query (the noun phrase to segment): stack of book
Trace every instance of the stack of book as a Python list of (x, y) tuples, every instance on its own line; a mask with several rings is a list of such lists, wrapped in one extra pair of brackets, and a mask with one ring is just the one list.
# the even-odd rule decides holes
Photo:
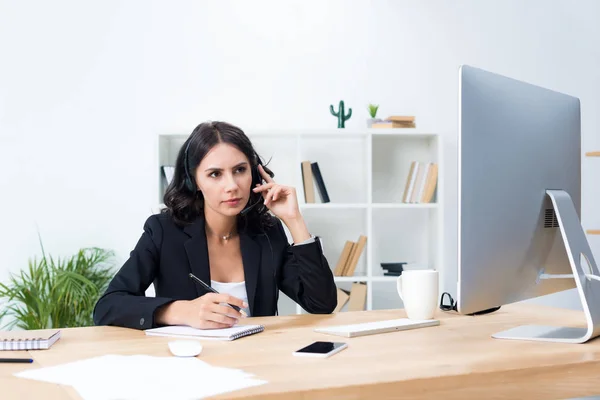
[(381, 266), (384, 272), (384, 276), (400, 276), (404, 270), (404, 266), (408, 263), (404, 262), (387, 263), (381, 262)]
[(416, 128), (415, 117), (413, 116), (391, 116), (382, 121), (378, 122), (372, 124), (372, 128)]
[(403, 203), (431, 203), (436, 192), (438, 176), (438, 163), (413, 161), (408, 174), (403, 195)]
[[(334, 271), (334, 276), (354, 276), (358, 261), (365, 248), (367, 240), (367, 236), (360, 235), (357, 241), (346, 241), (346, 242)], [(337, 290), (338, 296), (338, 304), (334, 312), (338, 312), (348, 303), (347, 311), (358, 311), (365, 310), (367, 289), (365, 282), (354, 282), (350, 291), (339, 288)]]
[(348, 303), (347, 311), (361, 311), (365, 310), (366, 303), (367, 287), (366, 282), (354, 282), (352, 286), (350, 291), (339, 288), (337, 290), (337, 305), (333, 312), (340, 312), (344, 306)]
[(346, 242), (334, 271), (334, 276), (353, 276), (359, 259), (365, 247), (367, 241), (367, 237), (361, 234), (356, 242), (350, 241), (346, 241)]
[(317, 162), (306, 161), (302, 161), (301, 165), (305, 202), (308, 203), (316, 203), (315, 194), (315, 183), (319, 193), (322, 203), (328, 203), (330, 201), (319, 166)]
[(422, 270), (431, 269), (431, 267), (426, 263), (417, 262), (413, 261), (408, 261), (404, 262), (381, 262), (380, 265), (382, 269), (384, 276), (401, 276), (405, 271), (416, 270)]

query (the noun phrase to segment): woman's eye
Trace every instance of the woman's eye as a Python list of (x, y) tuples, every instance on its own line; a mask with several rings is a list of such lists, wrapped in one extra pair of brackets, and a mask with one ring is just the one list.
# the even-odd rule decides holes
[(240, 167), (235, 171), (239, 173), (244, 173), (246, 171), (246, 167)]
[(210, 175), (209, 173), (209, 177), (211, 177), (215, 178), (219, 176), (219, 172), (217, 171), (212, 172)]

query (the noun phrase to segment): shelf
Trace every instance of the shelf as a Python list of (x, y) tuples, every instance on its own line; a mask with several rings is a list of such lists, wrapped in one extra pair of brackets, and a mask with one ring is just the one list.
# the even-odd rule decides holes
[[(434, 268), (440, 272), (440, 284), (444, 283), (443, 235), (444, 230), (443, 167), (443, 145), (440, 135), (420, 128), (382, 129), (336, 129), (334, 119), (326, 128), (278, 128), (242, 127), (260, 156), (274, 172), (276, 182), (296, 188), (299, 207), (311, 233), (320, 238), (324, 255), (333, 271), (348, 240), (356, 242), (362, 234), (367, 237), (367, 243), (358, 260), (353, 276), (334, 276), (336, 287), (350, 291), (356, 282), (367, 283), (366, 309), (400, 308), (402, 304), (396, 290), (397, 276), (385, 276), (380, 264), (384, 261), (403, 260), (418, 260), (419, 268)], [(404, 192), (413, 161), (435, 163), (439, 166), (437, 187), (431, 203), (404, 203)], [(166, 186), (159, 166), (174, 165), (183, 144), (190, 134), (186, 129), (177, 129), (172, 133), (159, 134), (156, 158), (155, 211), (160, 211)], [(315, 203), (305, 203), (304, 188), (301, 165), (303, 161), (317, 162), (331, 202), (323, 204), (316, 184), (315, 188)], [(279, 315), (304, 313), (301, 307), (282, 293), (279, 302)], [(290, 244), (293, 237), (284, 223), (284, 230)]]
[[(369, 204), (359, 203), (302, 203), (298, 206), (302, 209), (361, 209), (369, 208)], [(375, 209), (408, 209), (412, 208), (421, 209), (427, 209), (438, 208), (438, 203), (374, 203), (370, 206)]]
[(398, 277), (396, 276), (373, 276), (375, 277), (371, 277), (370, 280), (372, 282), (394, 282), (396, 281)]
[(334, 276), (333, 279), (337, 282), (394, 282), (399, 278), (396, 276)]
[(592, 235), (600, 235), (600, 229), (595, 230), (591, 229), (589, 230), (587, 230), (586, 233)]
[(371, 277), (365, 276), (334, 276), (335, 282), (390, 282), (398, 280), (396, 276), (375, 276)]
[(369, 277), (363, 276), (334, 276), (334, 281), (337, 282), (365, 282), (369, 281)]
[(426, 208), (424, 209), (438, 208), (438, 203), (375, 203), (371, 206), (376, 209), (407, 209), (414, 208), (421, 209)]
[(299, 129), (295, 128), (289, 129), (259, 129), (255, 130), (250, 128), (243, 131), (250, 137), (267, 136), (279, 136), (286, 135), (302, 137), (318, 137), (322, 138), (323, 136), (343, 138), (351, 136), (355, 137), (382, 136), (414, 136), (420, 138), (432, 138), (438, 135), (429, 131), (424, 130), (417, 128), (392, 128), (388, 129), (382, 128), (367, 128), (363, 129), (343, 128), (317, 128)]
[[(439, 135), (435, 133), (417, 128), (368, 128), (362, 129), (340, 128), (313, 128), (303, 129), (293, 128), (271, 129), (264, 129), (242, 128), (243, 130), (251, 139), (257, 137), (270, 137), (279, 138), (283, 136), (310, 137), (321, 137), (325, 135), (343, 138), (350, 136), (358, 137), (377, 136), (414, 136), (418, 138), (433, 138)], [(160, 134), (159, 136), (169, 138), (186, 140), (189, 136), (191, 132), (169, 132)]]
[(596, 151), (592, 152), (587, 152), (585, 155), (588, 157), (600, 157), (600, 151)]
[(355, 203), (302, 203), (298, 205), (302, 209), (363, 209), (367, 208), (367, 204)]

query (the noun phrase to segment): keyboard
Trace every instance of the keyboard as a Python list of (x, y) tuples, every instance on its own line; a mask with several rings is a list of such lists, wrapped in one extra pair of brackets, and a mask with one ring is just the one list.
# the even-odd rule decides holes
[(440, 324), (439, 320), (413, 320), (406, 318), (401, 318), (399, 319), (387, 320), (362, 323), (318, 328), (314, 328), (315, 332), (346, 337), (354, 337), (405, 330), (436, 326)]

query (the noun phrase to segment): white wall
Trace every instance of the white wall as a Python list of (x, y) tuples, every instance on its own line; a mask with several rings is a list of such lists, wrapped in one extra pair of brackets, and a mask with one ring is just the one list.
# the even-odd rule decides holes
[[(175, 131), (186, 133), (204, 119), (223, 119), (244, 127), (336, 127), (336, 121), (327, 108), (341, 99), (355, 112), (346, 127), (364, 127), (367, 102), (379, 103), (381, 115), (414, 113), (419, 127), (442, 133), (445, 141), (447, 266), (455, 268), (457, 77), (458, 64), (467, 63), (581, 97), (584, 150), (600, 149), (600, 24), (600, 3), (594, 0), (564, 1), (351, 1), (347, 0), (264, 2), (139, 1), (135, 2), (21, 1), (0, 0), (0, 206), (3, 213), (0, 234), (0, 281), (27, 264), (28, 257), (39, 254), (36, 230), (38, 226), (48, 251), (56, 255), (72, 253), (82, 246), (98, 246), (115, 249), (121, 263), (139, 237), (143, 223), (154, 205), (156, 134)], [(600, 191), (593, 192), (592, 173), (600, 171), (600, 165), (584, 162), (584, 224), (600, 227), (600, 212), (592, 206)], [(599, 243), (595, 244), (596, 257), (600, 259)]]

